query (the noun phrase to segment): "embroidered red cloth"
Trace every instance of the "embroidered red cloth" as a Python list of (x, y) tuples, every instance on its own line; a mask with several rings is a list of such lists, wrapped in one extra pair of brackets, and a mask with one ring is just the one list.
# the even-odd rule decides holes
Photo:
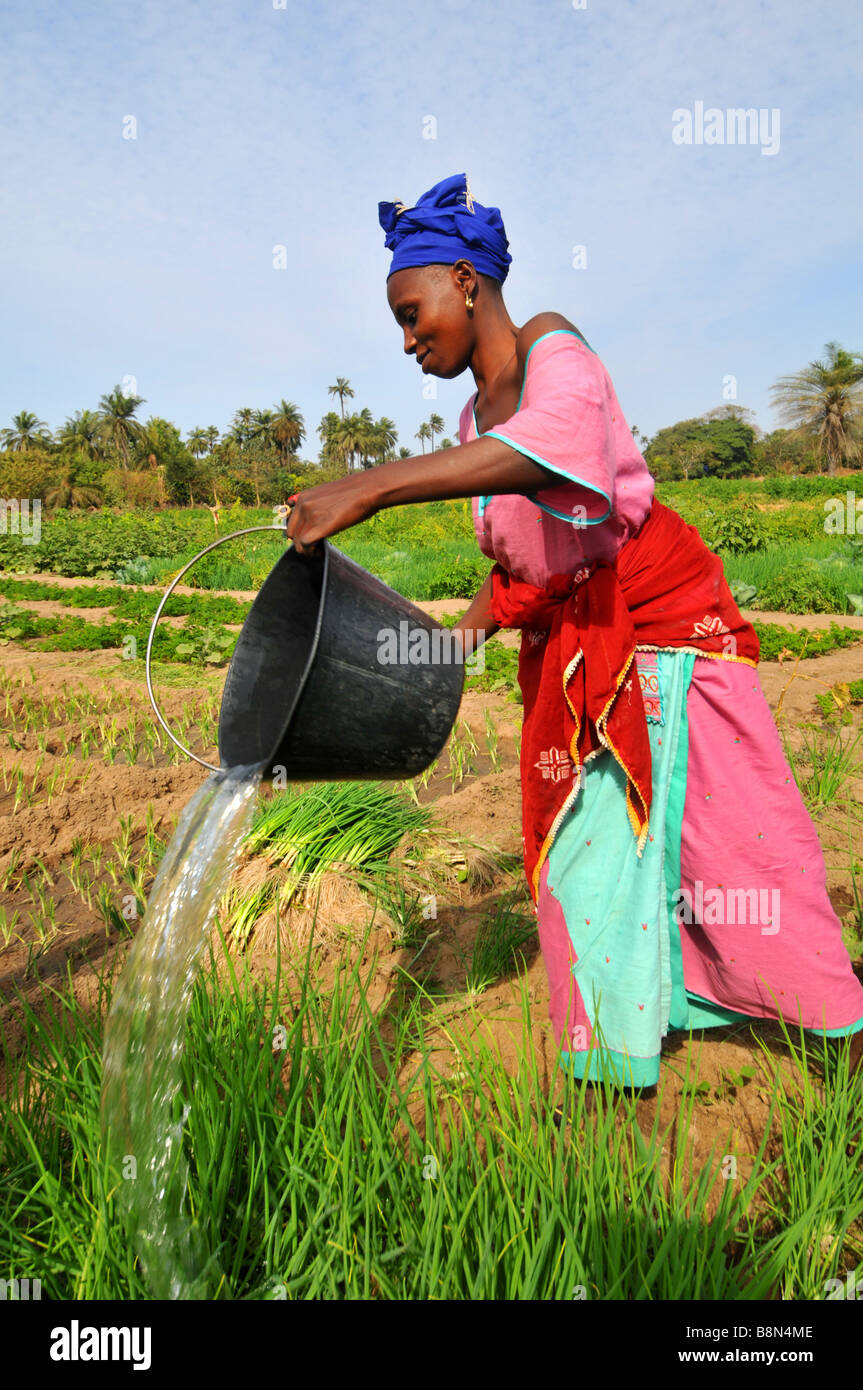
[(526, 875), (536, 904), (541, 867), (561, 822), (580, 789), (583, 762), (607, 747), (627, 774), (627, 809), (641, 856), (648, 834), (652, 787), (652, 766), (646, 718), (635, 661), (635, 647), (682, 649), (757, 665), (760, 644), (752, 625), (742, 618), (725, 579), (721, 558), (708, 549), (697, 530), (657, 500), (639, 532), (622, 547), (613, 563), (554, 577), (543, 589), (518, 580), (496, 563), (492, 571), (492, 613), (499, 626), (523, 628), (518, 674), (524, 702), (521, 761), (524, 855)]

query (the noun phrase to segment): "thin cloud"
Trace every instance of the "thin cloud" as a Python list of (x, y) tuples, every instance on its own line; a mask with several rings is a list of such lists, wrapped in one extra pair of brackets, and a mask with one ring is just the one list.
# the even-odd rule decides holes
[[(74, 2), (61, 7), (36, 3), (6, 21), (0, 69), (0, 252), (5, 270), (1, 417), (29, 408), (55, 426), (131, 372), (150, 411), (172, 418), (184, 431), (207, 422), (226, 428), (236, 407), (292, 398), (305, 414), (311, 454), (336, 375), (350, 377), (358, 406), (395, 418), (401, 442), (416, 449), (415, 430), (435, 409), (453, 436), (473, 379), (437, 383), (437, 400), (422, 397), (428, 382), (407, 359), (384, 296), (389, 257), (376, 216), (379, 199), (414, 199), (436, 180), (466, 169), (479, 200), (502, 208), (514, 259), (505, 290), (515, 320), (552, 307), (571, 316), (607, 363), (629, 422), (648, 432), (721, 403), (723, 380), (736, 376), (738, 396), (770, 428), (769, 384), (816, 355), (829, 337), (858, 349), (860, 183), (849, 176), (859, 150), (858, 79), (862, 40), (856, 3), (818, 7), (738, 0), (723, 4), (588, 0), (585, 11), (559, 0), (540, 5), (361, 3), (238, 6), (228, 3), (116, 7)], [(671, 113), (695, 104), (781, 111), (781, 144), (774, 158), (751, 146), (675, 146)], [(272, 268), (276, 245), (288, 247), (288, 269)], [(138, 120), (137, 140), (122, 139), (123, 118)], [(572, 267), (576, 245), (587, 247), (587, 269)]]

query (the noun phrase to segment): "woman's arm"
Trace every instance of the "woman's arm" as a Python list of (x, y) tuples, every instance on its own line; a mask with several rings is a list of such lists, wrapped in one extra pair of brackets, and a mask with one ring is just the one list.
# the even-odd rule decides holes
[(549, 471), (499, 439), (492, 437), (478, 439), (439, 452), (435, 455), (393, 461), (372, 470), (379, 508), (400, 505), (405, 503), (505, 493), (531, 492), (549, 484), (554, 478)]
[(298, 494), (286, 530), (300, 554), (313, 547), (316, 542), (364, 520), (382, 508), (416, 502), (513, 493), (530, 493), (550, 483), (551, 473), (515, 449), (493, 437), (485, 437), (426, 456), (395, 460), (338, 480), (306, 489)]
[(458, 621), (452, 631), (462, 633), (462, 650), (465, 655), (469, 655), (480, 647), (487, 639), (499, 630), (499, 626), (495, 621), (491, 612), (492, 580), (490, 572), (481, 588), (476, 594), (464, 616)]

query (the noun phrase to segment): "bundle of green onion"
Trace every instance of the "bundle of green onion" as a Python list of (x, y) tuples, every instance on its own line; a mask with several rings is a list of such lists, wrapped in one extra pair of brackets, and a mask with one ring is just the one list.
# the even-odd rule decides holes
[(423, 830), (429, 819), (428, 809), (408, 803), (401, 794), (381, 784), (369, 782), (332, 782), (315, 785), (300, 793), (280, 792), (260, 806), (244, 842), (244, 855), (258, 855), (279, 871), (245, 893), (229, 892), (229, 924), (235, 940), (245, 943), (257, 919), (273, 904), (277, 889), (283, 904), (301, 887), (307, 889), (334, 865), (358, 867), (384, 863), (407, 832)]

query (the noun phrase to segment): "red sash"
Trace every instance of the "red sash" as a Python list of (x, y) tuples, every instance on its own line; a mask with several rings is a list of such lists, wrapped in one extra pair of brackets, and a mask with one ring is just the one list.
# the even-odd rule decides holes
[(622, 547), (614, 561), (568, 575), (555, 575), (543, 589), (517, 580), (497, 563), (492, 570), (492, 613), (499, 626), (523, 628), (518, 675), (524, 703), (521, 760), (524, 856), (527, 879), (536, 904), (541, 868), (559, 827), (581, 788), (583, 762), (607, 747), (625, 772), (627, 810), (641, 857), (647, 839), (652, 791), (652, 764), (645, 711), (635, 659), (635, 648), (675, 648), (757, 666), (760, 645), (752, 625), (743, 619), (728, 587), (720, 557), (709, 550), (695, 528), (655, 499), (641, 530)]

